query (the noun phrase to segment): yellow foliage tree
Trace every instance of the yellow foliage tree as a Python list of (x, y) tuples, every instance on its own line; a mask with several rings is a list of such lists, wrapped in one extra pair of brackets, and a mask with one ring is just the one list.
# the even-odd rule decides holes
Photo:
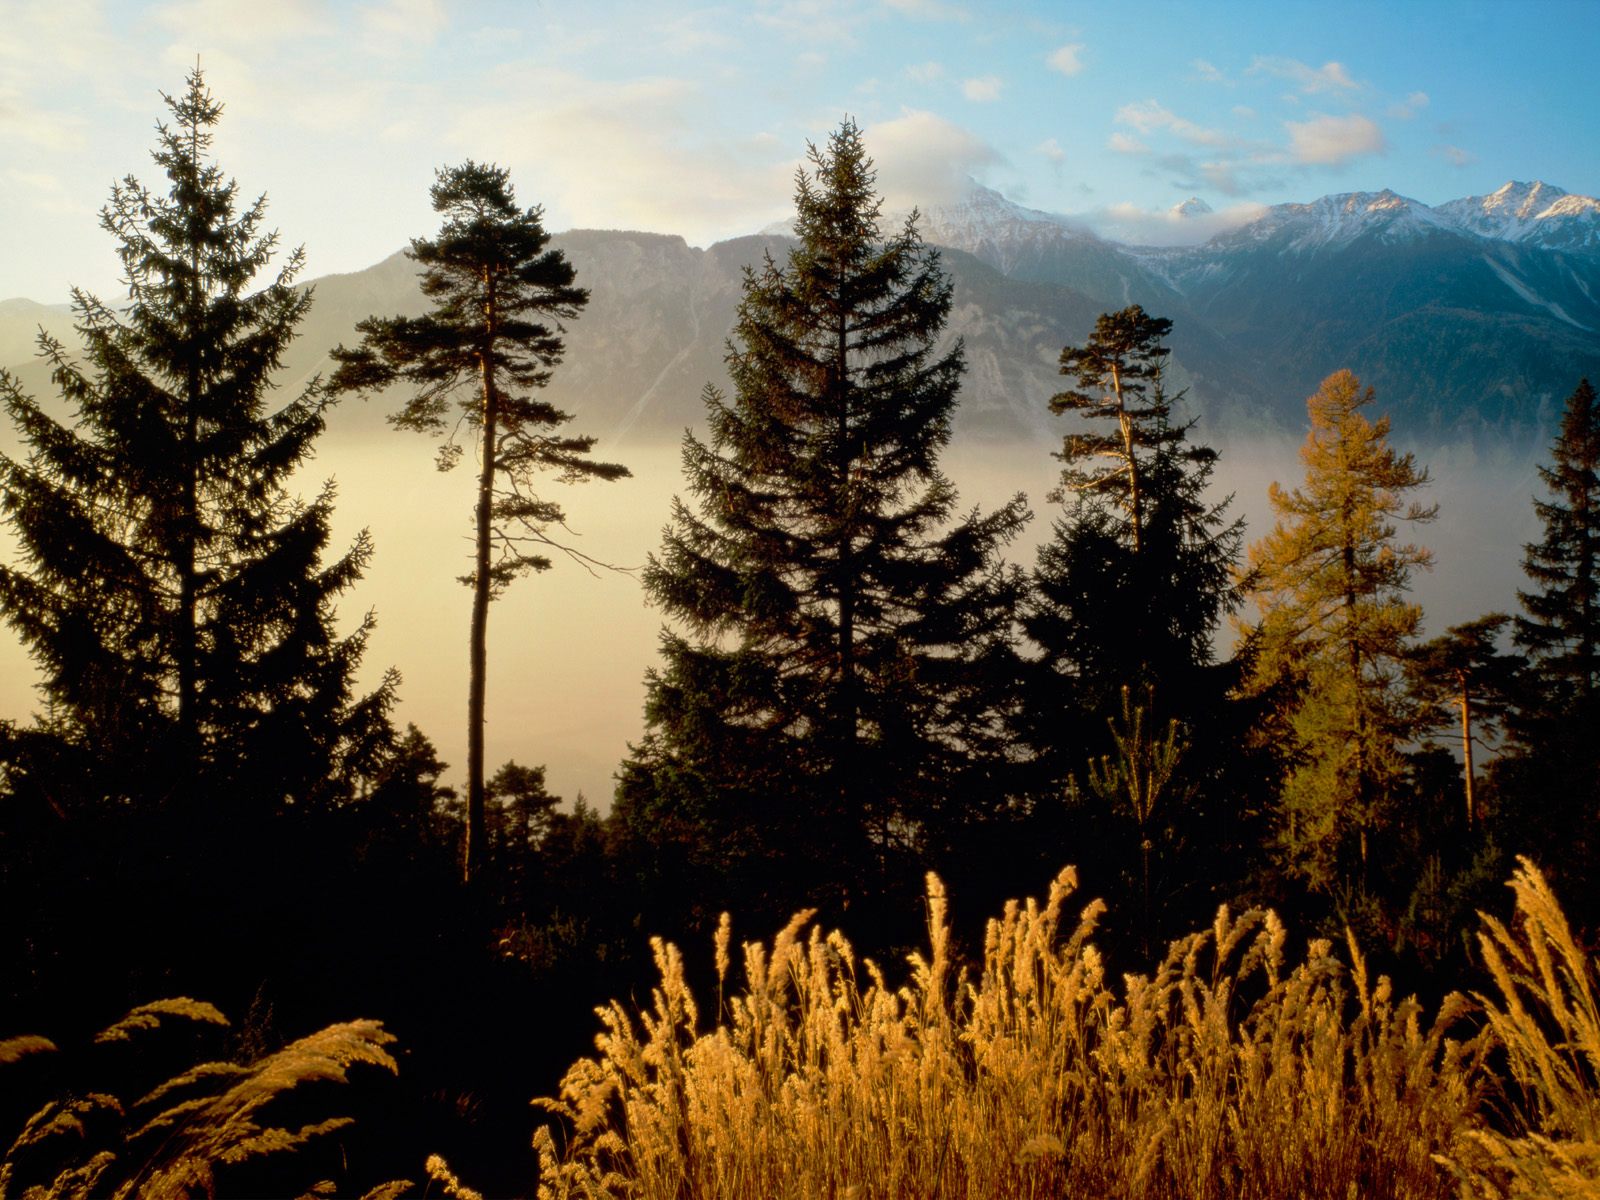
[(1306, 482), (1292, 491), (1274, 483), (1269, 495), (1278, 519), (1273, 531), (1250, 548), (1247, 568), (1260, 618), (1250, 631), (1254, 652), (1253, 688), (1278, 688), (1291, 698), (1285, 720), (1293, 764), (1283, 792), (1283, 845), (1292, 866), (1315, 887), (1362, 886), (1368, 869), (1370, 831), (1381, 826), (1393, 800), (1404, 764), (1398, 751), (1417, 729), (1418, 713), (1403, 684), (1402, 655), (1421, 627), (1421, 608), (1407, 599), (1411, 571), (1432, 564), (1429, 550), (1397, 541), (1397, 521), (1426, 522), (1438, 512), (1409, 498), (1428, 481), (1427, 471), (1388, 444), (1389, 419), (1370, 420), (1363, 410), (1375, 399), (1351, 371), (1331, 374), (1308, 401), (1311, 429), (1301, 450)]

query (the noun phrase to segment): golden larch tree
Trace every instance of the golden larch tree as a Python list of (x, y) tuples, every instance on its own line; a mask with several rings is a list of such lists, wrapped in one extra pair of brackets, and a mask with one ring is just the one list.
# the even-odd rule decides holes
[(1437, 512), (1410, 499), (1428, 480), (1427, 471), (1389, 445), (1389, 419), (1370, 420), (1364, 411), (1375, 395), (1344, 369), (1328, 377), (1308, 402), (1311, 429), (1301, 450), (1306, 481), (1293, 491), (1274, 483), (1269, 495), (1278, 519), (1272, 531), (1249, 549), (1247, 568), (1260, 618), (1248, 632), (1254, 649), (1253, 688), (1277, 688), (1288, 698), (1284, 726), (1293, 762), (1283, 791), (1283, 845), (1293, 868), (1317, 888), (1363, 883), (1368, 869), (1369, 832), (1382, 825), (1393, 803), (1404, 765), (1400, 750), (1417, 729), (1417, 706), (1404, 686), (1403, 657), (1421, 627), (1422, 609), (1407, 598), (1411, 571), (1432, 564), (1429, 550), (1397, 541), (1396, 521), (1428, 522)]

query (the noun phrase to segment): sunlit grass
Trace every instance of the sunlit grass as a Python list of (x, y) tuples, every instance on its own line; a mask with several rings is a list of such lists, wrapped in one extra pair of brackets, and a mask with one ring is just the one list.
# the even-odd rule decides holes
[[(1525, 862), (1513, 880), (1518, 912), (1511, 930), (1488, 919), (1481, 943), (1500, 998), (1451, 996), (1430, 1020), (1415, 999), (1397, 999), (1387, 978), (1371, 979), (1358, 947), (1314, 940), (1295, 964), (1285, 961), (1286, 932), (1271, 912), (1219, 913), (1212, 927), (1174, 943), (1155, 974), (1112, 980), (1091, 939), (1099, 904), (1067, 917), (1075, 875), (1063, 871), (1043, 902), (1012, 903), (988, 925), (982, 963), (969, 978), (952, 965), (943, 886), (929, 876), (929, 952), (912, 957), (909, 982), (896, 989), (838, 933), (824, 934), (802, 913), (770, 943), (743, 946), (744, 986), (703, 1023), (675, 947), (653, 943), (660, 977), (650, 1008), (635, 1019), (618, 1003), (603, 1009), (597, 1056), (569, 1069), (559, 1100), (540, 1101), (565, 1120), (539, 1133), (542, 1197), (1099, 1197), (1401, 1197), (1593, 1194), (1600, 1181), (1600, 1020), (1591, 973), (1541, 875)], [(729, 987), (729, 929), (726, 918), (715, 944), (720, 993)]]

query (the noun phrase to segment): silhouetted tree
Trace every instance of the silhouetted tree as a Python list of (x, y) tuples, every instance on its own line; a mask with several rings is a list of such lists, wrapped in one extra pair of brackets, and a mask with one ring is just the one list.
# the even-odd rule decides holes
[(663, 667), (647, 675), (647, 735), (624, 768), (618, 795), (620, 818), (667, 861), (654, 868), (713, 902), (737, 890), (742, 910), (785, 915), (794, 903), (853, 903), (915, 878), (907, 868), (921, 856), (938, 858), (968, 825), (1005, 807), (1005, 725), (1015, 667), (1009, 632), (1021, 579), (998, 555), (1028, 517), (1022, 496), (987, 517), (973, 513), (955, 522), (956, 491), (938, 469), (962, 372), (962, 348), (937, 348), (951, 302), (951, 285), (911, 221), (884, 237), (871, 167), (857, 126), (846, 121), (797, 177), (795, 247), (782, 267), (771, 258), (748, 272), (728, 360), (735, 395), (706, 391), (711, 441), (685, 436), (683, 466), (698, 509), (676, 500), (662, 550), (646, 567), (645, 588), (677, 626), (662, 636)]
[(1523, 567), (1532, 586), (1518, 593), (1523, 610), (1515, 621), (1515, 639), (1530, 660), (1524, 685), (1507, 721), (1515, 751), (1496, 763), (1492, 777), (1499, 814), (1498, 835), (1510, 852), (1530, 853), (1559, 881), (1574, 921), (1585, 926), (1600, 925), (1600, 885), (1592, 868), (1600, 831), (1600, 750), (1593, 733), (1600, 710), (1600, 635), (1595, 624), (1600, 616), (1600, 409), (1593, 386), (1585, 378), (1567, 400), (1549, 466), (1539, 468), (1549, 498), (1533, 502), (1545, 536), (1526, 547)]
[[(1122, 688), (1154, 689), (1157, 705), (1186, 719), (1200, 697), (1190, 695), (1213, 662), (1212, 639), (1224, 615), (1237, 607), (1239, 594), (1232, 575), (1240, 549), (1242, 522), (1226, 518), (1228, 499), (1212, 504), (1204, 494), (1217, 458), (1214, 450), (1187, 441), (1193, 422), (1175, 424), (1162, 379), (1171, 321), (1149, 317), (1137, 306), (1101, 316), (1086, 347), (1062, 350), (1062, 371), (1080, 385), (1051, 399), (1052, 411), (1115, 424), (1109, 431), (1086, 424), (1067, 433), (1057, 457), (1064, 463), (1060, 484), (1049, 498), (1066, 506), (1050, 540), (1041, 547), (1026, 626), (1056, 680), (1057, 701), (1036, 706), (1053, 720), (1063, 705), (1094, 716), (1095, 725), (1116, 711)], [(1221, 692), (1206, 686), (1208, 705)]]
[(1454, 724), (1459, 731), (1463, 768), (1465, 822), (1471, 828), (1481, 819), (1475, 789), (1475, 749), (1491, 746), (1484, 737), (1498, 735), (1517, 693), (1518, 673), (1523, 661), (1519, 656), (1502, 653), (1496, 644), (1512, 618), (1502, 613), (1493, 613), (1449, 628), (1446, 634), (1415, 647), (1407, 664), (1414, 696), (1431, 712), (1434, 725)]
[[(1231, 894), (1232, 879), (1217, 864), (1230, 861), (1244, 874), (1238, 795), (1247, 758), (1239, 753), (1245, 710), (1228, 700), (1238, 672), (1214, 657), (1213, 638), (1222, 619), (1240, 603), (1235, 575), (1243, 524), (1227, 517), (1228, 498), (1215, 503), (1205, 494), (1218, 455), (1188, 439), (1194, 422), (1177, 422), (1163, 382), (1171, 323), (1134, 307), (1101, 315), (1087, 344), (1062, 350), (1060, 371), (1078, 386), (1051, 399), (1052, 411), (1075, 418), (1056, 456), (1063, 464), (1060, 484), (1049, 498), (1064, 505), (1051, 537), (1040, 549), (1023, 626), (1042, 653), (1032, 666), (1021, 735), (1035, 752), (1033, 789), (1049, 813), (1053, 798), (1069, 797), (1053, 840), (1095, 845), (1088, 866), (1095, 889), (1130, 893), (1115, 909), (1144, 912), (1143, 944), (1153, 945), (1153, 911), (1183, 892), (1194, 892), (1189, 910), (1171, 914), (1183, 926)], [(1127, 807), (1110, 803), (1104, 789), (1068, 786), (1107, 753), (1123, 755), (1130, 696), (1144, 728), (1170, 732), (1176, 721), (1189, 748), (1158, 819), (1146, 814), (1135, 830), (1124, 829)], [(1171, 860), (1180, 843), (1190, 854), (1186, 867)], [(1152, 903), (1152, 858), (1158, 878)]]
[[(304, 255), (294, 251), (265, 288), (256, 283), (276, 251), (277, 235), (263, 232), (264, 199), (238, 210), (237, 188), (208, 157), (221, 109), (195, 70), (180, 98), (166, 97), (173, 123), (160, 125), (155, 159), (171, 185), (160, 195), (130, 176), (114, 187), (100, 224), (117, 239), (128, 295), (125, 307), (73, 291), (84, 356), (41, 334), (40, 346), (76, 423), (62, 424), (0, 372), (0, 395), (30, 452), (25, 461), (0, 455), (0, 508), (18, 541), (18, 566), (0, 566), (0, 612), (22, 638), (43, 674), (44, 728), (78, 761), (65, 775), (16, 765), (12, 775), (48, 792), (69, 785), (99, 796), (131, 796), (268, 812), (289, 804), (316, 805), (348, 794), (353, 777), (373, 770), (387, 742), (392, 675), (369, 697), (355, 697), (353, 679), (371, 624), (370, 615), (342, 639), (335, 631), (334, 601), (358, 580), (371, 548), (364, 532), (344, 556), (323, 564), (333, 504), (332, 483), (309, 505), (291, 498), (286, 486), (322, 431), (330, 394), (315, 378), (287, 406), (268, 408), (274, 374), (313, 297), (291, 286)], [(11, 740), (10, 750), (46, 752), (35, 737)]]
[(1560, 432), (1552, 448), (1552, 464), (1539, 469), (1551, 499), (1533, 501), (1544, 530), (1544, 538), (1525, 547), (1523, 569), (1535, 588), (1517, 593), (1524, 612), (1516, 618), (1516, 641), (1528, 653), (1533, 667), (1543, 678), (1543, 692), (1549, 705), (1558, 712), (1571, 702), (1588, 703), (1600, 682), (1600, 409), (1593, 386), (1584, 378), (1566, 402)]
[(422, 290), (434, 305), (424, 317), (367, 318), (356, 326), (364, 339), (357, 349), (337, 348), (334, 388), (369, 393), (403, 381), (418, 390), (390, 420), (398, 427), (444, 436), (437, 460), (440, 470), (452, 469), (463, 450), (456, 438), (463, 421), (476, 434), (477, 472), (474, 569), (464, 580), (473, 592), (470, 637), (465, 877), (473, 879), (486, 863), (484, 736), (488, 606), (521, 573), (548, 569), (556, 549), (582, 561), (593, 561), (551, 536), (566, 520), (561, 506), (533, 491), (539, 472), (554, 471), (563, 482), (627, 477), (626, 467), (592, 460), (595, 438), (557, 433), (572, 417), (538, 396), (565, 351), (561, 321), (574, 318), (589, 300), (565, 254), (550, 247), (540, 208), (518, 209), (506, 170), (472, 162), (439, 171), (431, 192), (433, 207), (446, 218), (436, 239), (414, 239), (407, 255), (421, 266)]

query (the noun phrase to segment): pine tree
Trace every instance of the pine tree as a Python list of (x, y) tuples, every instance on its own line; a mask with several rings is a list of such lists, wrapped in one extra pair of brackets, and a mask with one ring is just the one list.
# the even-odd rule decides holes
[(1527, 651), (1534, 667), (1544, 678), (1544, 692), (1555, 709), (1572, 702), (1589, 703), (1600, 684), (1600, 409), (1593, 386), (1584, 378), (1566, 402), (1560, 432), (1552, 448), (1552, 465), (1538, 469), (1552, 498), (1533, 502), (1545, 534), (1539, 542), (1526, 546), (1523, 569), (1536, 589), (1517, 592), (1524, 612), (1516, 618), (1516, 642)]
[(1575, 922), (1600, 924), (1600, 886), (1592, 867), (1600, 839), (1600, 753), (1592, 733), (1600, 710), (1600, 636), (1595, 625), (1600, 613), (1600, 409), (1593, 386), (1585, 378), (1567, 400), (1549, 464), (1539, 469), (1550, 496), (1533, 502), (1545, 536), (1526, 547), (1523, 568), (1532, 586), (1518, 593), (1522, 611), (1515, 619), (1515, 640), (1529, 658), (1524, 683), (1507, 721), (1514, 752), (1496, 762), (1491, 776), (1499, 818), (1497, 835), (1509, 851), (1529, 854), (1562, 883)]
[(1402, 749), (1419, 729), (1419, 713), (1402, 681), (1402, 665), (1422, 620), (1420, 607), (1406, 599), (1411, 571), (1432, 562), (1427, 549), (1396, 542), (1396, 521), (1428, 522), (1437, 512), (1407, 498), (1429, 480), (1410, 454), (1400, 454), (1388, 444), (1389, 419), (1369, 420), (1363, 411), (1375, 398), (1348, 370), (1330, 375), (1308, 402), (1311, 429), (1300, 453), (1306, 472), (1304, 487), (1288, 491), (1274, 483), (1269, 496), (1279, 519), (1269, 536), (1251, 546), (1248, 561), (1261, 618), (1253, 631), (1256, 689), (1286, 682), (1299, 694), (1287, 722), (1301, 759), (1285, 782), (1283, 842), (1293, 867), (1315, 887), (1364, 886), (1371, 835), (1388, 817), (1399, 795), (1405, 770)]
[(1407, 664), (1412, 693), (1436, 725), (1454, 725), (1459, 731), (1462, 760), (1465, 824), (1470, 828), (1481, 820), (1476, 787), (1475, 750), (1482, 747), (1493, 748), (1494, 742), (1485, 740), (1485, 733), (1493, 739), (1503, 728), (1509, 706), (1518, 692), (1518, 673), (1524, 661), (1519, 656), (1501, 653), (1497, 644), (1511, 618), (1504, 613), (1492, 613), (1449, 628), (1444, 635), (1417, 646)]
[[(285, 488), (322, 431), (330, 394), (315, 379), (281, 409), (267, 408), (274, 374), (313, 298), (290, 286), (304, 259), (296, 250), (264, 288), (253, 290), (278, 247), (276, 234), (263, 232), (264, 198), (239, 209), (236, 188), (209, 158), (213, 130), (222, 111), (195, 70), (182, 97), (166, 97), (173, 123), (160, 125), (154, 159), (170, 181), (166, 195), (154, 193), (131, 176), (114, 187), (100, 224), (117, 239), (128, 295), (126, 307), (109, 305), (79, 290), (72, 295), (86, 359), (44, 335), (40, 346), (76, 424), (63, 425), (1, 374), (0, 393), (30, 452), (25, 462), (0, 456), (0, 506), (18, 541), (19, 566), (0, 566), (0, 608), (42, 669), (46, 732), (70, 748), (78, 787), (102, 796), (139, 796), (162, 801), (223, 801), (263, 812), (335, 799), (375, 763), (387, 741), (392, 676), (370, 697), (354, 698), (353, 677), (371, 625), (370, 614), (344, 639), (336, 635), (333, 602), (357, 581), (371, 549), (364, 533), (342, 557), (324, 565), (333, 500), (331, 484), (309, 505), (290, 498)], [(12, 776), (46, 792), (64, 781), (14, 763)], [(22, 738), (11, 750), (40, 749), (38, 738)]]
[[(1238, 675), (1231, 664), (1215, 661), (1212, 640), (1223, 617), (1237, 607), (1241, 593), (1234, 578), (1243, 522), (1227, 518), (1230, 497), (1214, 503), (1205, 495), (1218, 457), (1213, 449), (1189, 441), (1194, 422), (1175, 422), (1172, 411), (1183, 395), (1168, 396), (1164, 382), (1171, 322), (1133, 307), (1101, 315), (1086, 345), (1062, 350), (1060, 371), (1077, 385), (1050, 400), (1052, 412), (1075, 418), (1056, 456), (1063, 464), (1060, 483), (1049, 499), (1065, 506), (1038, 558), (1024, 626), (1041, 653), (1033, 667), (1023, 738), (1035, 750), (1033, 789), (1042, 797), (1068, 795), (1077, 805), (1060, 816), (1080, 842), (1096, 843), (1094, 888), (1126, 891), (1121, 907), (1144, 912), (1142, 943), (1151, 945), (1157, 907), (1175, 925), (1229, 897), (1232, 882), (1216, 872), (1217, 860), (1238, 861), (1236, 819), (1241, 709), (1227, 699)], [(1190, 747), (1171, 790), (1183, 800), (1164, 804), (1156, 822), (1145, 812), (1134, 829), (1126, 827), (1127, 805), (1110, 804), (1104, 788), (1072, 786), (1109, 753), (1121, 757), (1131, 698), (1142, 727), (1181, 737)], [(1177, 845), (1187, 846), (1189, 863), (1176, 862)], [(1152, 855), (1159, 871), (1152, 900)], [(1188, 910), (1175, 900), (1190, 892)]]
[(883, 892), (918, 857), (935, 857), (986, 804), (1000, 804), (1006, 759), (1002, 716), (1015, 666), (1009, 632), (1020, 581), (998, 554), (1027, 518), (1022, 496), (992, 514), (953, 521), (957, 494), (938, 468), (963, 370), (962, 349), (937, 346), (951, 303), (951, 285), (911, 221), (884, 237), (872, 169), (856, 125), (846, 121), (797, 177), (796, 246), (781, 266), (770, 257), (747, 275), (728, 360), (735, 396), (706, 389), (710, 442), (686, 435), (683, 469), (699, 510), (676, 500), (662, 550), (645, 569), (645, 588), (678, 627), (663, 635), (663, 667), (647, 676), (647, 736), (625, 768), (617, 799), (622, 822), (653, 847), (678, 846), (676, 862), (655, 867), (714, 901), (736, 889), (744, 906), (783, 916), (795, 902), (849, 902)]
[(1059, 487), (1048, 498), (1067, 507), (1050, 540), (1041, 548), (1028, 629), (1054, 671), (1067, 677), (1084, 711), (1111, 716), (1123, 687), (1156, 689), (1158, 702), (1178, 711), (1200, 672), (1212, 663), (1212, 639), (1224, 615), (1238, 606), (1233, 574), (1242, 538), (1242, 521), (1226, 519), (1229, 498), (1212, 505), (1205, 495), (1217, 458), (1214, 450), (1188, 441), (1194, 423), (1173, 423), (1173, 399), (1166, 395), (1162, 378), (1171, 323), (1134, 307), (1101, 316), (1086, 346), (1063, 349), (1061, 370), (1079, 385), (1051, 399), (1051, 411), (1116, 424), (1110, 431), (1084, 425), (1067, 433), (1057, 457), (1064, 463)]
[(592, 563), (552, 534), (566, 525), (562, 507), (534, 492), (539, 473), (553, 470), (562, 482), (626, 477), (628, 468), (591, 459), (595, 438), (558, 432), (572, 417), (538, 396), (565, 352), (561, 321), (575, 318), (589, 300), (564, 253), (550, 247), (540, 208), (518, 209), (506, 170), (472, 161), (438, 172), (431, 194), (434, 209), (446, 218), (436, 239), (414, 239), (407, 255), (420, 265), (422, 292), (434, 301), (430, 313), (418, 318), (369, 318), (356, 326), (364, 339), (356, 350), (336, 349), (335, 388), (369, 393), (403, 381), (418, 390), (390, 420), (396, 427), (442, 436), (438, 469), (451, 470), (462, 453), (451, 403), (476, 436), (478, 475), (474, 516), (474, 569), (462, 580), (473, 590), (469, 654), (467, 823), (464, 868), (467, 880), (477, 877), (486, 861), (484, 733), (489, 605), (522, 573), (549, 569), (553, 550)]

